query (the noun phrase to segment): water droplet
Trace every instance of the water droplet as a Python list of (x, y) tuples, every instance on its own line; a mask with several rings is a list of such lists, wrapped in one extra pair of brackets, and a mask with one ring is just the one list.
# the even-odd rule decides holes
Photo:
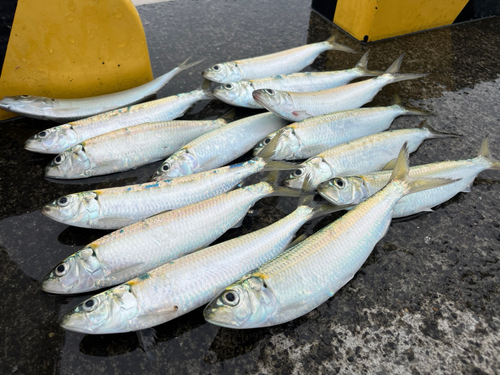
[(74, 44), (75, 43), (75, 39), (72, 37), (68, 37), (69, 42), (72, 44)]
[(427, 244), (429, 244), (431, 240), (431, 237), (427, 236), (424, 238), (424, 242)]
[(53, 53), (53, 49), (48, 49), (49, 53)]

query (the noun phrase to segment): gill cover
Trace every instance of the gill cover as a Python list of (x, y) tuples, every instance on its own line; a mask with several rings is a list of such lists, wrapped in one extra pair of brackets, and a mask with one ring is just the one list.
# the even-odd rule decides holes
[(253, 91), (252, 95), (254, 99), (258, 104), (272, 112), (286, 119), (291, 119), (293, 122), (295, 119), (294, 115), (291, 113), (295, 110), (292, 96), (288, 92), (284, 91), (277, 90), (271, 89), (260, 89)]
[(90, 222), (99, 216), (100, 212), (100, 208), (97, 193), (90, 191), (72, 194), (61, 197), (54, 201), (44, 206), (42, 210), (43, 214), (56, 221), (72, 225), (89, 227)]
[(334, 174), (329, 164), (325, 162), (322, 157), (317, 156), (312, 158), (301, 164), (299, 169), (295, 170), (285, 182), (285, 186), (295, 189), (313, 190), (322, 182), (332, 178)]
[(158, 169), (153, 176), (151, 180), (156, 180), (164, 178), (170, 178), (179, 177), (196, 173), (196, 169), (198, 168), (199, 164), (195, 155), (191, 153), (186, 149), (182, 149), (177, 152), (168, 158)]
[(214, 82), (223, 83), (228, 83), (243, 80), (243, 74), (236, 62), (226, 62), (217, 64), (203, 71), (202, 74), (204, 78)]
[(56, 156), (46, 169), (46, 177), (55, 178), (67, 179), (76, 178), (83, 178), (92, 176), (92, 163), (84, 148), (83, 144), (77, 144), (68, 150)]
[(61, 153), (78, 142), (78, 135), (71, 125), (66, 124), (51, 128), (46, 129), (31, 137), (25, 142), (25, 149), (35, 152), (53, 154)]
[(364, 180), (360, 177), (338, 177), (322, 183), (318, 186), (318, 191), (321, 196), (331, 203), (337, 205), (356, 205), (367, 199), (370, 195), (364, 183)]
[(254, 90), (252, 83), (249, 81), (241, 81), (239, 82), (233, 82), (222, 85), (217, 87), (213, 92), (214, 97), (228, 104), (242, 107), (257, 108), (261, 108), (261, 106), (256, 103), (252, 97), (252, 93)]
[(249, 276), (226, 288), (220, 295), (210, 302), (204, 311), (204, 317), (210, 323), (225, 327), (234, 328), (252, 328), (272, 325), (272, 319), (273, 315), (277, 310), (278, 304), (274, 294), (266, 285), (262, 278), (257, 276)]

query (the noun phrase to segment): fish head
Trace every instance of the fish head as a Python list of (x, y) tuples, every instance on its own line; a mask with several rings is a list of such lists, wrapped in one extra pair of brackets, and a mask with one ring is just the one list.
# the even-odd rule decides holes
[(274, 149), (274, 153), (273, 160), (282, 160), (293, 159), (296, 153), (300, 150), (301, 146), (301, 142), (297, 135), (295, 131), (295, 127), (293, 125), (285, 127), (278, 132), (278, 139), (275, 145)]
[(210, 323), (229, 328), (252, 328), (270, 325), (269, 320), (279, 307), (274, 293), (267, 286), (262, 278), (258, 276), (251, 276), (241, 280), (227, 288), (206, 307), (204, 311), (204, 317)]
[(353, 176), (355, 177), (338, 177), (324, 182), (318, 185), (318, 191), (321, 196), (330, 202), (336, 205), (355, 205), (360, 203), (369, 197), (368, 191), (364, 184), (364, 180), (360, 177)]
[(66, 124), (51, 128), (46, 129), (31, 137), (25, 142), (25, 149), (36, 152), (43, 153), (59, 153), (74, 145), (78, 142), (78, 138), (77, 134), (71, 125)]
[(296, 189), (314, 190), (320, 183), (333, 177), (333, 172), (330, 166), (326, 163), (322, 157), (316, 156), (308, 160), (300, 165), (300, 168), (292, 172), (288, 179), (284, 181), (285, 186)]
[(199, 165), (198, 161), (195, 155), (194, 155), (185, 149), (181, 149), (181, 150), (172, 155), (165, 161), (162, 164), (155, 173), (151, 179), (155, 181), (160, 180), (164, 178), (169, 178), (180, 177), (196, 173)]
[(252, 83), (249, 81), (242, 81), (238, 82), (232, 82), (219, 86), (213, 91), (213, 95), (218, 99), (224, 102), (232, 105), (245, 107), (260, 108), (260, 106), (256, 104), (252, 97), (253, 87)]
[(92, 164), (89, 157), (86, 153), (83, 142), (82, 144), (78, 144), (56, 156), (46, 168), (45, 172), (45, 176), (51, 178), (84, 178), (92, 176)]
[(255, 101), (263, 107), (276, 114), (286, 119), (293, 121), (295, 120), (295, 116), (292, 114), (294, 111), (294, 104), (292, 96), (288, 92), (284, 91), (277, 90), (271, 89), (259, 89), (253, 91), (252, 95)]
[(258, 155), (266, 145), (270, 143), (273, 138), (281, 131), (279, 130), (275, 132), (270, 134), (260, 142), (257, 145), (253, 150), (253, 156), (258, 156)]
[(56, 266), (45, 278), (42, 283), (42, 289), (47, 292), (57, 294), (72, 294), (85, 292), (95, 290), (101, 288), (99, 281), (105, 277), (104, 267), (98, 257), (93, 248), (88, 246), (78, 251)]
[(86, 224), (90, 221), (98, 217), (100, 211), (100, 207), (97, 193), (92, 191), (88, 191), (68, 195), (61, 197), (46, 205), (42, 209), (42, 213), (52, 219), (56, 221), (72, 225), (73, 223)]
[(139, 313), (139, 303), (129, 284), (125, 283), (94, 296), (81, 303), (63, 317), (60, 324), (65, 329), (78, 332), (92, 334), (101, 334), (123, 332), (134, 330), (130, 323)]
[(28, 95), (21, 95), (17, 96), (5, 96), (0, 102), (0, 109), (3, 109), (9, 111), (43, 118), (45, 114), (45, 110), (53, 108), (54, 104), (54, 99), (43, 97)]
[(229, 83), (239, 81), (243, 79), (243, 75), (241, 70), (236, 62), (226, 62), (217, 64), (203, 71), (202, 75), (204, 78), (214, 82), (223, 83)]

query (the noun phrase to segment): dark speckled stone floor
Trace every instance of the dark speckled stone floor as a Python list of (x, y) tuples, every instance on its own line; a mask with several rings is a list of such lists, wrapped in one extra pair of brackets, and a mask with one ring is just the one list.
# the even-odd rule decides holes
[[(53, 124), (23, 118), (1, 123), (3, 139), (0, 155), (0, 270), (3, 300), (0, 304), (1, 373), (35, 374), (242, 373), (309, 373), (494, 374), (500, 372), (500, 172), (483, 171), (468, 194), (461, 193), (434, 211), (409, 220), (395, 222), (351, 282), (323, 305), (300, 319), (273, 328), (244, 331), (231, 330), (204, 323), (201, 309), (158, 327), (158, 343), (152, 351), (153, 361), (139, 348), (135, 334), (92, 336), (65, 331), (58, 326), (59, 317), (84, 298), (47, 295), (40, 290), (40, 280), (56, 263), (105, 232), (73, 228), (51, 221), (40, 213), (42, 205), (64, 194), (146, 181), (159, 163), (125, 173), (81, 181), (66, 182), (45, 180), (42, 171), (51, 158), (23, 150), (24, 139)], [(191, 90), (202, 82), (198, 72), (214, 63), (264, 54), (326, 39), (336, 33), (340, 41), (360, 51), (371, 50), (370, 68), (384, 70), (402, 53), (406, 52), (402, 72), (430, 72), (424, 79), (398, 83), (384, 89), (371, 105), (388, 105), (396, 92), (407, 102), (436, 113), (431, 122), (438, 130), (463, 134), (462, 140), (427, 140), (411, 158), (411, 164), (472, 157), (477, 153), (482, 138), (489, 133), (493, 154), (500, 158), (500, 80), (500, 17), (361, 46), (310, 10), (308, 1), (290, 0), (263, 1), (191, 0), (146, 5), (138, 8), (146, 31), (155, 77), (171, 69), (192, 54), (194, 60), (206, 58), (200, 66), (175, 77), (159, 97)], [(257, 203), (257, 214), (246, 218), (243, 227), (228, 232), (221, 241), (262, 227), (284, 216), (293, 206), (293, 201), (270, 198)], [(343, 69), (353, 67), (361, 55), (332, 52), (322, 54), (309, 69), (313, 70)], [(185, 118), (215, 117), (229, 109), (226, 105), (214, 101), (198, 104)], [(396, 119), (393, 128), (415, 127), (419, 119), (406, 117)], [(317, 229), (334, 220), (332, 216), (321, 221)], [(241, 117), (254, 112), (237, 111)]]

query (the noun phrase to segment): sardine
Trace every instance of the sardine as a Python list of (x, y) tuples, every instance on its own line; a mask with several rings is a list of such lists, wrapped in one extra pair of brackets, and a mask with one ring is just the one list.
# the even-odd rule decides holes
[(277, 325), (299, 317), (314, 309), (330, 298), (353, 277), (368, 257), (376, 244), (387, 232), (392, 216), (392, 210), (399, 199), (405, 195), (420, 190), (436, 187), (450, 182), (450, 180), (414, 180), (407, 176), (408, 148), (402, 149), (390, 183), (378, 193), (314, 235), (282, 253), (275, 258), (228, 287), (205, 308), (204, 315), (208, 322), (225, 327), (234, 328), (252, 328)]
[(187, 93), (183, 93), (152, 101), (122, 108), (84, 119), (44, 130), (26, 140), (25, 149), (41, 153), (58, 154), (75, 145), (88, 139), (116, 130), (149, 122), (169, 121), (181, 116), (197, 101), (213, 98), (210, 88), (210, 81), (205, 81), (201, 88)]
[(276, 53), (266, 55), (257, 57), (217, 64), (212, 67), (207, 69), (202, 72), (203, 77), (214, 82), (223, 83), (227, 83), (244, 80), (263, 78), (280, 74), (286, 74), (298, 72), (313, 62), (320, 53), (329, 50), (336, 50), (348, 52), (355, 52), (353, 49), (335, 42), (335, 35), (326, 41), (318, 43), (306, 45)]
[(220, 167), (234, 160), (243, 155), (254, 147), (256, 143), (268, 134), (277, 130), (286, 125), (287, 121), (273, 114), (267, 112), (237, 120), (221, 128), (209, 132), (189, 143), (176, 152), (164, 162), (153, 176), (151, 180), (184, 176), (195, 173), (201, 172)]
[(383, 72), (368, 70), (367, 65), (369, 52), (366, 52), (356, 66), (351, 69), (339, 71), (317, 72), (309, 72), (281, 75), (245, 81), (232, 82), (219, 86), (213, 91), (213, 95), (218, 99), (231, 105), (250, 108), (264, 108), (253, 99), (252, 92), (257, 89), (272, 89), (284, 91), (303, 92), (317, 91), (342, 86), (359, 77), (377, 76), (385, 73)]
[(78, 179), (125, 171), (163, 159), (176, 151), (180, 148), (203, 134), (226, 125), (226, 121), (222, 119), (216, 120), (155, 122), (143, 124), (117, 130), (95, 137), (91, 138), (76, 145), (55, 157), (47, 167), (45, 173), (45, 177), (60, 179)]
[(339, 145), (325, 151), (307, 160), (285, 181), (285, 185), (297, 189), (303, 188), (305, 178), (309, 179), (307, 184), (310, 188), (314, 188), (320, 183), (335, 177), (349, 176), (381, 170), (397, 157), (398, 151), (407, 140), (409, 152), (414, 152), (424, 140), (433, 138), (458, 137), (454, 134), (442, 133), (435, 130), (424, 121), (417, 128), (389, 131), (363, 137), (350, 142)]
[(220, 195), (234, 188), (250, 175), (263, 171), (290, 169), (297, 167), (277, 162), (270, 162), (257, 157), (246, 162), (221, 168), (177, 178), (160, 180), (141, 184), (97, 190), (86, 191), (61, 197), (43, 207), (42, 213), (55, 221), (74, 226), (97, 229), (118, 229), (145, 219), (158, 213), (179, 208)]
[(102, 334), (135, 331), (145, 329), (171, 320), (187, 313), (207, 303), (225, 287), (280, 253), (289, 243), (298, 229), (307, 221), (318, 214), (323, 214), (323, 206), (318, 206), (319, 210), (306, 206), (300, 206), (291, 214), (269, 226), (248, 234), (198, 251), (163, 265), (132, 280), (90, 298), (83, 302), (63, 317), (61, 323), (63, 328), (74, 331), (92, 334)]
[(387, 107), (362, 108), (338, 112), (306, 119), (302, 121), (288, 125), (267, 137), (263, 142), (267, 144), (258, 155), (267, 158), (275, 160), (290, 160), (307, 159), (337, 145), (365, 136), (381, 132), (388, 129), (395, 118), (401, 115), (431, 115), (427, 112), (408, 108), (402, 105), (398, 96), (394, 105)]
[(47, 275), (42, 284), (42, 289), (47, 292), (58, 294), (72, 294), (96, 290), (125, 282), (165, 263), (207, 246), (243, 219), (249, 209), (259, 200), (265, 197), (281, 195), (298, 196), (297, 192), (281, 187), (276, 187), (267, 182), (262, 182), (257, 184), (234, 190), (198, 203), (157, 215), (111, 233), (89, 244), (64, 260)]
[(371, 101), (374, 97), (382, 88), (388, 84), (406, 80), (421, 78), (428, 74), (400, 74), (398, 73), (404, 54), (389, 67), (385, 73), (375, 78), (362, 81), (330, 89), (312, 92), (290, 92), (271, 89), (261, 89), (253, 91), (252, 95), (256, 102), (275, 114), (291, 121), (299, 121), (311, 117), (334, 112), (358, 108)]
[(2, 109), (32, 118), (55, 121), (61, 123), (69, 122), (88, 117), (140, 102), (155, 94), (161, 89), (176, 75), (182, 71), (194, 66), (202, 61), (198, 61), (193, 63), (187, 64), (188, 59), (181, 64), (181, 65), (167, 73), (151, 81), (139, 86), (129, 89), (109, 94), (91, 97), (74, 99), (55, 99), (30, 95), (10, 96), (4, 97), (0, 102), (0, 109)]
[[(500, 161), (494, 159), (489, 151), (487, 138), (484, 138), (478, 157), (472, 159), (455, 161), (447, 161), (411, 167), (408, 174), (413, 178), (441, 178), (462, 179), (449, 185), (436, 188), (412, 194), (397, 203), (393, 212), (393, 218), (408, 216), (424, 211), (432, 211), (431, 208), (447, 201), (460, 192), (469, 192), (474, 180), (480, 172), (490, 169), (500, 170)], [(364, 175), (349, 177), (339, 177), (323, 183), (318, 186), (318, 191), (322, 197), (334, 204), (341, 205), (356, 205), (367, 199), (385, 186), (389, 180), (392, 171), (382, 171)]]

